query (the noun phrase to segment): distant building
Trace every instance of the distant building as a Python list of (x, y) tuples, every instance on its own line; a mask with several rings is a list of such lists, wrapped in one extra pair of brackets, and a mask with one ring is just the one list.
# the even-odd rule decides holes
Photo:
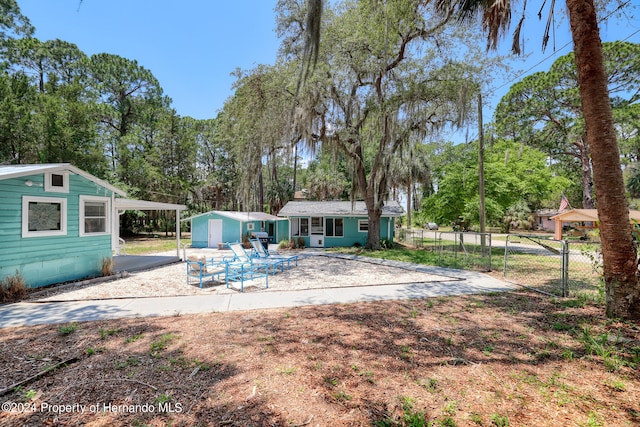
[[(364, 201), (357, 201), (353, 203), (349, 201), (289, 201), (277, 215), (289, 219), (288, 238), (293, 239), (303, 238), (306, 247), (328, 247), (351, 246), (355, 244), (365, 245), (368, 234), (368, 213)], [(388, 239), (393, 240), (395, 229), (395, 218), (402, 216), (404, 212), (403, 208), (395, 201), (389, 201), (383, 206), (380, 226), (381, 230), (381, 239)]]

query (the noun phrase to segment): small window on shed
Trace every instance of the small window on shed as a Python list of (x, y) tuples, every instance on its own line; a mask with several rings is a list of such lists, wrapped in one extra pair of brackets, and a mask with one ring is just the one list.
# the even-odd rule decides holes
[(61, 173), (49, 173), (45, 174), (45, 186), (44, 188), (46, 192), (54, 192), (69, 193), (69, 175), (65, 172)]
[(369, 226), (368, 220), (358, 220), (358, 231), (361, 232), (368, 232), (368, 224)]

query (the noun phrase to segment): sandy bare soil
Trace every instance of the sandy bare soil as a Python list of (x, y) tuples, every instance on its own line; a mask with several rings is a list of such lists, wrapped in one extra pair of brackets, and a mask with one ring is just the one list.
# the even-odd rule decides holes
[[(377, 265), (362, 257), (360, 261), (315, 255), (301, 256), (298, 265), (269, 277), (269, 289), (265, 288), (265, 279), (258, 279), (245, 283), (245, 292), (263, 292), (334, 287), (335, 288), (351, 286), (434, 282), (451, 280), (455, 278), (436, 275), (400, 268)], [(227, 288), (224, 283), (216, 281), (207, 281), (201, 289), (195, 281), (187, 282), (185, 263), (181, 262), (146, 271), (131, 273), (128, 277), (116, 280), (85, 285), (68, 285), (61, 288), (53, 288), (31, 295), (30, 300), (47, 301), (76, 300), (133, 297), (221, 294), (239, 292), (235, 287)], [(194, 250), (192, 254), (200, 254)]]

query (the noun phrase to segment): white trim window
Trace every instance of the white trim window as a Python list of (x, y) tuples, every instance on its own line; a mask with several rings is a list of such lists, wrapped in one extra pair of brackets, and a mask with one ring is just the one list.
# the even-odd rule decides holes
[(22, 237), (40, 237), (63, 236), (67, 234), (67, 198), (28, 196), (23, 196), (22, 203)]
[(361, 232), (368, 232), (369, 228), (369, 224), (368, 220), (358, 220), (358, 231)]
[(59, 173), (52, 172), (48, 173), (45, 173), (44, 180), (44, 189), (46, 192), (50, 192), (69, 193), (69, 176), (68, 172), (61, 172)]
[(343, 218), (325, 218), (325, 237), (344, 237), (344, 222)]
[(110, 208), (110, 199), (105, 197), (85, 196), (81, 195), (79, 199), (79, 222), (80, 228), (79, 232), (80, 236), (90, 236), (110, 234), (109, 218)]
[(305, 237), (309, 235), (309, 218), (303, 217), (298, 218), (290, 218), (291, 230), (291, 237)]
[(253, 231), (255, 228), (255, 224), (251, 222), (247, 223), (246, 229), (249, 231)]

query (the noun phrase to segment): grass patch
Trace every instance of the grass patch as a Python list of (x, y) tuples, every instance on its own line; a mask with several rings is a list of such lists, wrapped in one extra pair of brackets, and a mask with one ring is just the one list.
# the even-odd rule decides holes
[[(126, 251), (128, 255), (136, 255), (170, 251), (176, 249), (176, 241), (175, 237), (145, 237), (141, 238), (132, 238), (126, 240)], [(191, 244), (191, 239), (181, 239), (181, 243), (187, 245)]]
[(176, 338), (176, 335), (170, 333), (164, 334), (160, 336), (157, 340), (151, 342), (150, 347), (150, 354), (154, 357), (158, 357), (161, 352), (165, 350), (174, 338)]
[(71, 324), (63, 326), (59, 326), (57, 330), (59, 335), (68, 335), (73, 333), (76, 332), (79, 326), (77, 322), (72, 322)]

